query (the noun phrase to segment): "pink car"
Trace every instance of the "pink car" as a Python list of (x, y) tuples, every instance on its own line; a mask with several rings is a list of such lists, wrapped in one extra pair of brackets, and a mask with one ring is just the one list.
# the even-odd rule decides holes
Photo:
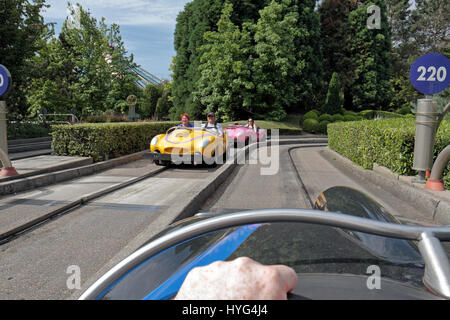
[(267, 137), (267, 130), (259, 128), (257, 132), (255, 132), (251, 129), (245, 127), (245, 125), (241, 125), (236, 123), (234, 126), (230, 126), (225, 129), (229, 143), (234, 143), (234, 145), (245, 146), (252, 142), (258, 142), (265, 141)]

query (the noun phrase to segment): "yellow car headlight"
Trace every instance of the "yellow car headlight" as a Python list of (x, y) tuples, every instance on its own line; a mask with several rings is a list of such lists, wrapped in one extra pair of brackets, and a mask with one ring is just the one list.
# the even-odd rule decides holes
[(155, 146), (158, 142), (158, 137), (154, 137), (151, 142), (151, 146)]

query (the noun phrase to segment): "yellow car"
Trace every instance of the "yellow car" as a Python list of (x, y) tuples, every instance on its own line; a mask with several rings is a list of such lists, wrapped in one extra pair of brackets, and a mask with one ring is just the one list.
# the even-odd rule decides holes
[(198, 127), (172, 127), (166, 133), (155, 136), (151, 141), (149, 158), (154, 160), (157, 165), (184, 164), (199, 164), (204, 163), (208, 164), (219, 163), (223, 163), (227, 149), (227, 137), (225, 133), (222, 138), (214, 130)]

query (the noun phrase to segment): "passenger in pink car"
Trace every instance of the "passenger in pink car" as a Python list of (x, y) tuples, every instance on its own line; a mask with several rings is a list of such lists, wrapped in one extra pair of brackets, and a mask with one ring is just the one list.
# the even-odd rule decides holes
[(254, 132), (258, 132), (260, 128), (254, 123), (254, 119), (250, 117), (248, 120), (248, 123), (243, 127), (249, 128), (247, 129), (252, 129)]

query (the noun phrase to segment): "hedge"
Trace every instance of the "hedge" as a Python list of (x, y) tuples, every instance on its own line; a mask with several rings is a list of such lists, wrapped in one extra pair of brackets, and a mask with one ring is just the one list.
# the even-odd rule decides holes
[(50, 136), (51, 128), (50, 126), (42, 123), (29, 123), (11, 122), (7, 124), (7, 136), (8, 140), (21, 139), (35, 138), (48, 137)]
[(122, 123), (100, 124), (57, 125), (52, 127), (53, 131), (52, 134), (53, 138), (52, 145), (55, 154), (67, 156), (76, 156), (91, 157), (97, 162), (130, 154), (148, 149), (152, 138), (157, 135), (165, 132), (170, 128), (179, 124), (179, 122), (144, 122), (140, 123)]
[[(366, 121), (335, 123), (328, 125), (328, 129), (329, 147), (335, 151), (351, 160), (355, 163), (367, 169), (372, 169), (374, 163), (388, 168), (393, 172), (398, 174), (411, 176), (417, 174), (412, 168), (414, 156), (415, 130), (415, 123), (414, 119), (390, 119)], [(437, 134), (434, 152), (434, 159), (450, 142), (450, 122), (443, 121)], [(450, 176), (448, 168), (444, 174), (444, 180), (449, 189)]]
[(359, 113), (359, 116), (361, 116), (365, 119), (370, 120), (377, 118), (389, 119), (398, 118), (406, 118), (406, 116), (398, 113), (384, 111), (364, 110)]

